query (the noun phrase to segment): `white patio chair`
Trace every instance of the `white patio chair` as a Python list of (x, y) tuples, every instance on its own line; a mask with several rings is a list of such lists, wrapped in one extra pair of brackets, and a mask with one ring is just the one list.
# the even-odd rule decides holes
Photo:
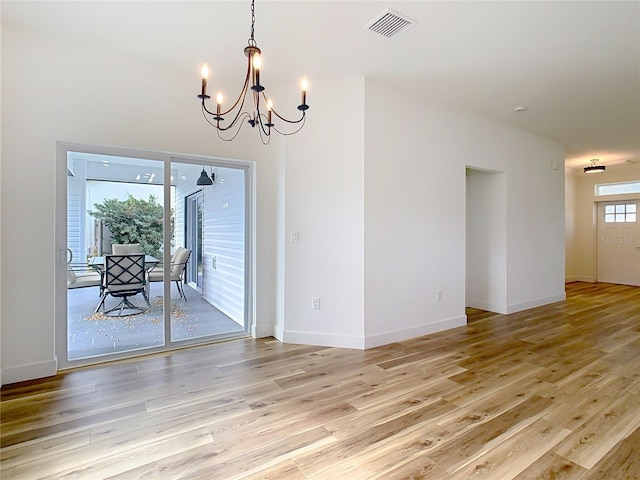
[(141, 245), (138, 243), (134, 244), (112, 244), (112, 254), (122, 255), (137, 254), (143, 253), (141, 249)]
[[(186, 301), (186, 296), (183, 289), (185, 269), (190, 257), (191, 250), (179, 246), (172, 255), (170, 263), (170, 281), (175, 282), (180, 296), (182, 298)], [(148, 279), (149, 282), (161, 282), (164, 280), (163, 275), (163, 269), (162, 265), (158, 265), (149, 272)]]

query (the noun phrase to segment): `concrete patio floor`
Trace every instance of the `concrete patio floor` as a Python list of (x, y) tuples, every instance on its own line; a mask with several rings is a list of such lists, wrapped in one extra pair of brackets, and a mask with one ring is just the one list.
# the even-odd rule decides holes
[[(98, 287), (92, 287), (68, 290), (68, 361), (120, 352), (131, 351), (164, 345), (162, 282), (150, 284), (149, 300), (152, 306), (148, 306), (141, 294), (130, 298), (132, 303), (147, 309), (145, 313), (120, 317), (108, 317), (94, 311), (100, 300)], [(244, 328), (221, 312), (201, 297), (200, 293), (188, 286), (184, 286), (187, 301), (179, 297), (175, 284), (171, 286), (171, 333), (172, 341), (177, 342), (203, 337), (244, 333)], [(107, 296), (106, 303), (107, 309), (117, 304), (119, 299)]]

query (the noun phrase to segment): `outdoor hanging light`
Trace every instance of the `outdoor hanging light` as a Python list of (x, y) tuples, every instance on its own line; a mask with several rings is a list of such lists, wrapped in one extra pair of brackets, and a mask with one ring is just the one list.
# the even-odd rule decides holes
[(204, 186), (211, 185), (214, 183), (212, 179), (207, 174), (203, 166), (203, 169), (196, 183), (196, 185), (200, 186)]
[[(266, 96), (265, 87), (261, 82), (260, 74), (261, 66), (261, 51), (258, 47), (254, 37), (255, 13), (254, 0), (251, 0), (251, 31), (248, 46), (244, 48), (244, 53), (248, 60), (246, 75), (242, 89), (238, 97), (228, 110), (223, 109), (224, 96), (221, 91), (216, 94), (216, 107), (215, 112), (208, 109), (205, 101), (211, 98), (207, 93), (207, 81), (210, 70), (206, 64), (201, 68), (202, 80), (201, 92), (197, 97), (201, 99), (203, 116), (209, 124), (216, 128), (218, 135), (222, 140), (231, 141), (236, 137), (243, 124), (238, 122), (245, 119), (253, 128), (257, 127), (262, 141), (266, 146), (269, 142), (272, 129), (282, 135), (291, 135), (297, 133), (304, 125), (308, 107), (306, 100), (308, 85), (306, 78), (301, 81), (301, 104), (296, 107), (302, 113), (298, 120), (289, 120), (278, 113), (273, 107), (272, 101)], [(273, 122), (275, 118), (297, 127), (291, 131), (287, 132), (279, 130)], [(249, 89), (252, 97), (248, 103), (249, 112), (243, 110)], [(237, 129), (229, 133), (228, 139), (221, 134), (235, 128), (237, 124)], [(233, 119), (229, 122), (224, 119), (227, 115)]]

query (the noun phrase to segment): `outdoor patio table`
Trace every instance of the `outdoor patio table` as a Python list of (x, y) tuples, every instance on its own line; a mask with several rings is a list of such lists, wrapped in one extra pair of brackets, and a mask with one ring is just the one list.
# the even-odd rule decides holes
[[(104, 270), (104, 257), (91, 257), (87, 263), (91, 267), (96, 269), (97, 271)], [(147, 270), (151, 270), (151, 268), (155, 267), (161, 261), (156, 258), (149, 255), (144, 255), (144, 263), (148, 266)]]
[[(102, 274), (104, 270), (104, 256), (97, 256), (89, 259), (88, 261), (88, 265), (93, 268), (97, 271)], [(148, 272), (150, 270), (157, 265), (160, 261), (154, 257), (150, 255), (145, 255), (145, 265)]]

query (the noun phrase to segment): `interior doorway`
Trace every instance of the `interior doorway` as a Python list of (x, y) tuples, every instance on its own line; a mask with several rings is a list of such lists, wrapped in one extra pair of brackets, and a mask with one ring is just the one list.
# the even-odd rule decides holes
[(498, 313), (507, 313), (507, 285), (506, 200), (506, 177), (505, 173), (466, 167), (466, 291), (465, 299), (467, 307)]
[(599, 202), (597, 206), (597, 281), (600, 282), (640, 286), (640, 224), (638, 208), (640, 201), (636, 200), (622, 200), (613, 202)]

